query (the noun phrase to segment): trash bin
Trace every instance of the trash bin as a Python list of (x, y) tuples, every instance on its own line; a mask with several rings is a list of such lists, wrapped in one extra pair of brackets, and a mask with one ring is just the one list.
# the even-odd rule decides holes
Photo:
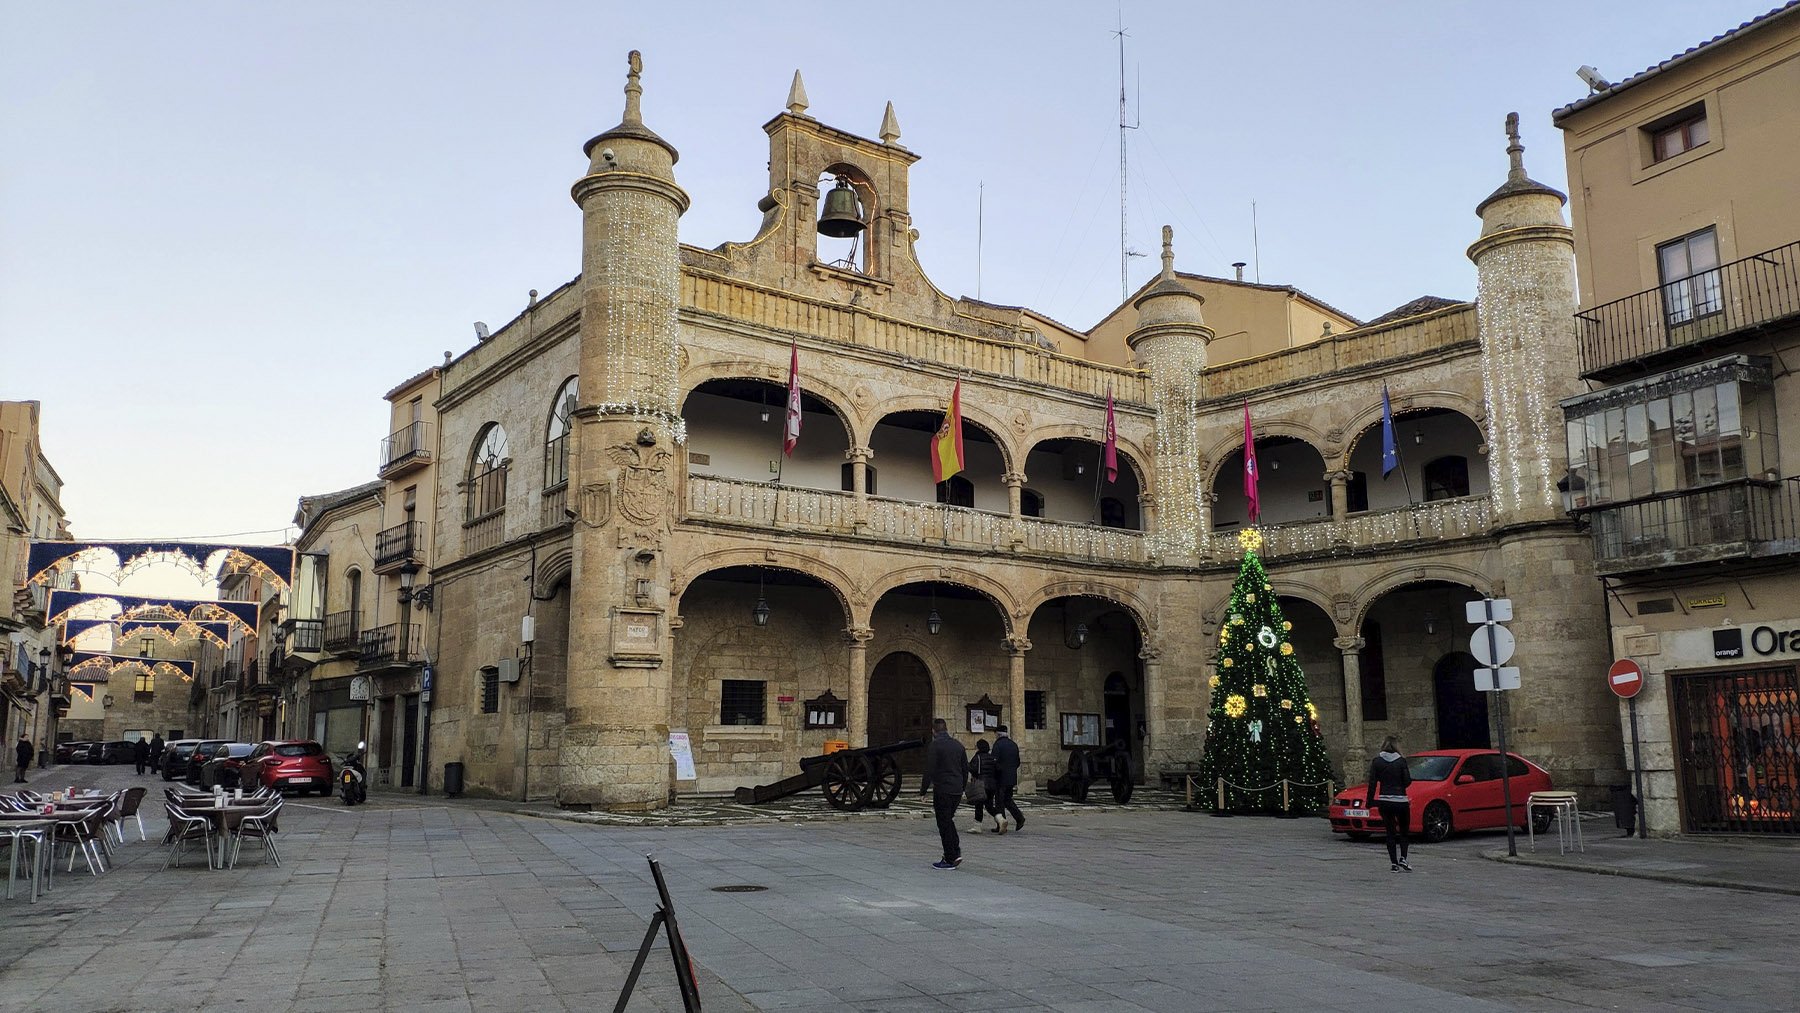
[(1610, 800), (1615, 816), (1616, 827), (1626, 832), (1623, 836), (1629, 836), (1635, 831), (1636, 814), (1638, 801), (1630, 790), (1629, 785), (1615, 785), (1610, 787)]
[(443, 790), (446, 795), (452, 797), (457, 797), (463, 792), (464, 782), (464, 764), (460, 762), (446, 762), (444, 769), (444, 779)]

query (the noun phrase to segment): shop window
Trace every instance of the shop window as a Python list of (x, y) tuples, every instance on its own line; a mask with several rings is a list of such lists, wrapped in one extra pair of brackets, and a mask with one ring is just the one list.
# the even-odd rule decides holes
[(723, 680), (721, 686), (720, 725), (766, 725), (766, 682), (759, 680)]
[(1025, 725), (1026, 730), (1047, 730), (1047, 692), (1040, 690), (1026, 690), (1024, 703)]
[(1437, 458), (1427, 463), (1423, 470), (1426, 502), (1468, 496), (1470, 491), (1467, 458), (1453, 455)]

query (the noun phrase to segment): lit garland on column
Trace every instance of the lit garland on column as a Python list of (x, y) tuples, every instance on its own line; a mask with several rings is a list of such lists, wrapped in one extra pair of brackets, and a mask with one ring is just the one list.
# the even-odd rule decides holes
[(1484, 251), (1479, 257), (1478, 307), (1484, 389), (1491, 452), (1487, 455), (1490, 485), (1502, 516), (1560, 506), (1555, 482), (1562, 477), (1558, 466), (1566, 458), (1563, 415), (1549, 383), (1548, 365), (1567, 362), (1573, 345), (1571, 333), (1551, 334), (1544, 289), (1571, 285), (1572, 267), (1549, 278), (1542, 242), (1521, 242)]
[(1307, 812), (1321, 810), (1329, 794), (1330, 768), (1316, 709), (1308, 697), (1305, 678), (1291, 640), (1292, 624), (1286, 621), (1257, 551), (1262, 545), (1261, 533), (1249, 528), (1238, 535), (1245, 552), (1221, 630), (1216, 674), (1212, 678), (1208, 728), (1199, 777), (1205, 808), (1223, 810), (1262, 812)]
[(1144, 342), (1134, 351), (1148, 375), (1156, 411), (1154, 445), (1157, 521), (1146, 541), (1151, 555), (1159, 560), (1180, 559), (1204, 554), (1210, 535), (1207, 504), (1199, 473), (1199, 377), (1206, 364), (1206, 346), (1200, 337), (1166, 336)]
[(595, 405), (603, 415), (626, 415), (639, 422), (659, 427), (677, 443), (685, 443), (685, 422), (679, 415), (678, 365), (679, 333), (678, 315), (679, 269), (677, 238), (678, 212), (669, 199), (660, 194), (620, 191), (606, 196), (609, 213), (616, 216), (605, 234), (601, 265), (585, 283), (617, 292), (618, 296), (599, 301), (603, 317), (600, 326), (608, 369), (601, 375), (605, 388), (595, 392)]

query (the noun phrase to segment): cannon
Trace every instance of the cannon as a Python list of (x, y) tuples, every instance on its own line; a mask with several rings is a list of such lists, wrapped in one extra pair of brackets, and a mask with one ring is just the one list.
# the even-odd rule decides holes
[(1091, 785), (1097, 781), (1109, 782), (1114, 800), (1121, 804), (1129, 803), (1134, 787), (1132, 764), (1129, 748), (1121, 741), (1105, 747), (1071, 750), (1066, 773), (1048, 784), (1046, 789), (1053, 795), (1068, 795), (1075, 802), (1085, 802)]
[(907, 740), (882, 746), (854, 748), (800, 759), (801, 773), (770, 784), (736, 789), (733, 800), (741, 804), (762, 804), (818, 787), (832, 807), (846, 811), (859, 811), (866, 808), (887, 808), (900, 793), (902, 777), (895, 754), (924, 747), (923, 740)]

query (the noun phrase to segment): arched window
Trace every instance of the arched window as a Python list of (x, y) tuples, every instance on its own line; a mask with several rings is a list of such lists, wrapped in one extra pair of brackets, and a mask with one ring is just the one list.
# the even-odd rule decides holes
[(503, 512), (505, 505), (506, 483), (506, 471), (510, 461), (507, 437), (503, 428), (497, 423), (488, 423), (479, 433), (471, 456), (468, 470), (466, 520), (471, 523)]
[(552, 489), (565, 485), (568, 481), (569, 437), (572, 427), (572, 415), (578, 402), (577, 389), (577, 377), (569, 377), (559, 389), (553, 401), (547, 432), (545, 451), (545, 489)]
[(353, 568), (346, 571), (346, 581), (348, 593), (348, 599), (347, 610), (351, 617), (351, 628), (353, 632), (363, 629), (361, 624), (362, 610), (361, 603), (362, 581), (362, 575), (358, 569)]
[(1423, 472), (1426, 502), (1431, 501), (1469, 496), (1468, 466), (1466, 457), (1452, 455), (1437, 458), (1425, 464)]
[(1044, 497), (1039, 493), (1030, 489), (1022, 489), (1020, 496), (1020, 516), (1039, 518), (1043, 517), (1044, 503)]

